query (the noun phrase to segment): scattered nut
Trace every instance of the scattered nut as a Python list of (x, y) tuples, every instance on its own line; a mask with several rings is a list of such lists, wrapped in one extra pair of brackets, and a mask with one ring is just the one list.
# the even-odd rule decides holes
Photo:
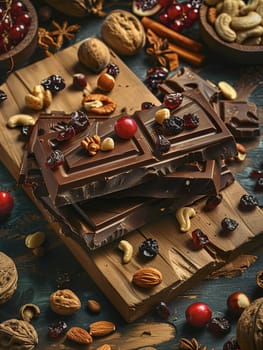
[(133, 253), (133, 246), (126, 240), (121, 240), (119, 243), (118, 248), (124, 252), (122, 260), (124, 264), (125, 264), (131, 261)]
[(108, 92), (110, 91), (114, 88), (115, 84), (115, 78), (111, 75), (107, 73), (103, 73), (98, 77), (97, 84), (97, 88), (103, 91)]
[(111, 350), (111, 346), (108, 344), (103, 344), (103, 345), (97, 348), (96, 350)]
[(109, 137), (106, 137), (101, 143), (101, 151), (110, 151), (114, 149), (115, 148), (115, 144), (113, 138)]
[(221, 91), (221, 92), (225, 98), (229, 100), (233, 100), (236, 99), (237, 96), (237, 92), (236, 91), (231, 85), (224, 81), (220, 81), (218, 84), (218, 86)]
[[(88, 111), (97, 115), (98, 116), (103, 116), (108, 115), (114, 112), (117, 106), (113, 99), (103, 94), (90, 94), (88, 95), (84, 95), (82, 101), (82, 106)], [(96, 105), (91, 105), (91, 103)]]
[(162, 125), (164, 120), (165, 119), (169, 119), (170, 117), (170, 110), (167, 108), (163, 108), (156, 111), (155, 116), (155, 120), (158, 124)]
[(97, 153), (100, 149), (100, 136), (98, 135), (94, 135), (90, 137), (90, 136), (85, 137), (81, 142), (81, 147), (88, 151), (88, 154), (92, 156), (96, 155)]
[(239, 161), (244, 161), (246, 157), (246, 151), (245, 147), (241, 144), (240, 143), (236, 143), (237, 152), (238, 152), (237, 156), (234, 158)]
[(89, 332), (82, 328), (78, 327), (72, 327), (67, 331), (66, 335), (67, 339), (78, 344), (84, 345), (85, 344), (89, 344), (93, 342), (93, 339)]
[(18, 126), (31, 126), (35, 125), (36, 121), (31, 115), (23, 114), (15, 114), (8, 119), (7, 126), (11, 128), (14, 128)]
[(93, 299), (89, 299), (87, 302), (87, 306), (89, 310), (93, 313), (99, 313), (101, 310), (101, 306), (99, 302)]
[(52, 101), (52, 94), (50, 90), (46, 89), (41, 85), (35, 85), (31, 93), (25, 95), (25, 103), (27, 107), (36, 110), (40, 110), (44, 108), (49, 107)]
[(133, 276), (132, 281), (135, 285), (141, 288), (149, 289), (154, 287), (161, 283), (163, 279), (162, 273), (157, 269), (155, 268), (150, 267), (146, 267), (140, 269), (135, 272)]
[(52, 311), (60, 315), (70, 315), (76, 312), (77, 311), (81, 308), (81, 303), (77, 295), (72, 291), (68, 289), (64, 289), (62, 290), (58, 290), (51, 294), (50, 299), (49, 297), (50, 305)]
[(214, 25), (217, 17), (217, 9), (214, 7), (209, 7), (208, 10), (207, 14), (207, 18), (208, 22), (212, 25)]
[(34, 318), (38, 317), (40, 314), (40, 309), (37, 305), (33, 304), (26, 304), (22, 306), (19, 311), (19, 314), (22, 320), (29, 322)]
[(25, 243), (26, 247), (31, 248), (29, 249), (34, 249), (40, 247), (44, 242), (46, 238), (46, 237), (45, 233), (39, 231), (32, 234), (27, 235), (25, 239)]
[(196, 215), (196, 212), (193, 208), (189, 207), (182, 207), (176, 211), (176, 217), (180, 226), (180, 230), (183, 232), (185, 232), (189, 231), (191, 227), (191, 223), (190, 219)]
[(261, 270), (257, 272), (256, 277), (256, 283), (259, 288), (263, 288), (263, 270)]
[(104, 320), (100, 321), (94, 322), (89, 325), (89, 332), (91, 336), (99, 337), (108, 335), (115, 331), (116, 327), (115, 324), (109, 321), (105, 321)]

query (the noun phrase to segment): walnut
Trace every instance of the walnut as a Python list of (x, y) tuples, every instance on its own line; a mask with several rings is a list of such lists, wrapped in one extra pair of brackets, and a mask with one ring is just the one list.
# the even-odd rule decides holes
[(2, 304), (9, 300), (13, 295), (17, 287), (18, 275), (16, 267), (14, 262), (10, 257), (5, 254), (1, 252), (0, 253), (0, 304)]

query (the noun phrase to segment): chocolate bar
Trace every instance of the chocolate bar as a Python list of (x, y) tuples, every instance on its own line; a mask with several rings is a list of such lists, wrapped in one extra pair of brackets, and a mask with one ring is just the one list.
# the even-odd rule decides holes
[[(116, 118), (104, 120), (90, 119), (90, 124), (87, 130), (81, 132), (66, 142), (57, 142), (57, 136), (58, 132), (55, 126), (60, 123), (68, 123), (70, 116), (62, 113), (41, 114), (32, 132), (28, 149), (29, 155), (34, 156), (40, 169), (52, 203), (57, 207), (105, 195), (132, 187), (158, 177), (172, 173), (179, 166), (187, 162), (229, 158), (236, 155), (236, 149), (235, 142), (231, 134), (198, 89), (184, 92), (183, 102), (176, 111), (176, 115), (181, 116), (187, 113), (193, 113), (198, 115), (200, 123), (197, 128), (190, 130), (185, 130), (178, 134), (168, 136), (171, 146), (168, 152), (161, 154), (156, 151), (155, 113), (161, 106), (137, 112), (133, 116), (137, 123), (138, 129), (134, 137), (128, 140), (120, 140), (114, 133), (114, 125)], [(82, 139), (88, 135), (98, 134), (102, 139), (109, 136), (115, 139), (115, 149), (110, 152), (99, 152), (94, 156), (89, 156), (80, 144)], [(59, 149), (64, 155), (64, 164), (53, 170), (46, 166), (47, 159), (54, 149)]]

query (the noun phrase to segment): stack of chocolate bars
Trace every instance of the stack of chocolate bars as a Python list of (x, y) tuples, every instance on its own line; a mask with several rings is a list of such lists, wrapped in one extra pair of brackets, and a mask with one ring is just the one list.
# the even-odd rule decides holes
[[(166, 135), (164, 139), (169, 141), (169, 149), (164, 151), (160, 147), (160, 129), (156, 128), (155, 114), (163, 105), (141, 110), (132, 115), (138, 126), (136, 134), (130, 139), (121, 139), (114, 133), (114, 123), (119, 117), (104, 119), (89, 116), (87, 127), (79, 130), (74, 137), (61, 139), (62, 130), (71, 123), (72, 115), (63, 112), (41, 113), (31, 132), (21, 169), (20, 183), (31, 185), (37, 198), (60, 224), (65, 234), (69, 235), (78, 241), (89, 250), (94, 250), (124, 236), (130, 232), (173, 209), (189, 205), (201, 197), (216, 195), (234, 181), (234, 177), (225, 165), (224, 160), (236, 156), (236, 137), (254, 137), (259, 135), (259, 127), (255, 106), (246, 102), (218, 101), (219, 89), (210, 82), (204, 80), (187, 68), (183, 68), (180, 72), (166, 80), (159, 88), (165, 94), (179, 92), (183, 95), (182, 104), (170, 113), (179, 117), (189, 114), (197, 115), (199, 123), (197, 127)], [(86, 136), (99, 135), (102, 140), (108, 137), (114, 138), (115, 148), (107, 152), (99, 151), (91, 157), (80, 143)], [(54, 156), (58, 162), (54, 165)]]

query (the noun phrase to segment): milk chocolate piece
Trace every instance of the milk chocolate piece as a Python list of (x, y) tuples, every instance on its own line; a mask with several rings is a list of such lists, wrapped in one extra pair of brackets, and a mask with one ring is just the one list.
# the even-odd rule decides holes
[(237, 101), (226, 100), (220, 101), (219, 108), (220, 116), (233, 135), (237, 138), (252, 138), (256, 137), (260, 135), (260, 131), (259, 120), (257, 116), (257, 107), (254, 103), (246, 101)]
[[(171, 143), (170, 150), (163, 154), (156, 154), (156, 135), (154, 114), (162, 106), (140, 111), (133, 116), (139, 126), (134, 138), (127, 140), (121, 140), (114, 133), (114, 123), (116, 118), (103, 120), (91, 119), (88, 129), (78, 134), (66, 142), (58, 142), (56, 126), (59, 123), (68, 123), (70, 116), (60, 112), (54, 112), (50, 114), (41, 114), (32, 132), (28, 149), (29, 155), (34, 156), (40, 169), (51, 200), (56, 206), (60, 206), (93, 198), (136, 186), (153, 178), (169, 174), (175, 171), (177, 167), (187, 162), (229, 158), (236, 155), (236, 149), (235, 142), (231, 134), (198, 89), (184, 92), (183, 102), (175, 113), (180, 117), (187, 113), (194, 113), (199, 116), (200, 124), (195, 130), (185, 130), (179, 134), (166, 136)], [(107, 137), (113, 137), (115, 141), (115, 149), (110, 152), (98, 152), (95, 156), (91, 156), (82, 148), (80, 143), (85, 136), (97, 134), (103, 139)], [(55, 149), (61, 150), (64, 156), (65, 162), (54, 170), (48, 168), (45, 163), (50, 154)]]

